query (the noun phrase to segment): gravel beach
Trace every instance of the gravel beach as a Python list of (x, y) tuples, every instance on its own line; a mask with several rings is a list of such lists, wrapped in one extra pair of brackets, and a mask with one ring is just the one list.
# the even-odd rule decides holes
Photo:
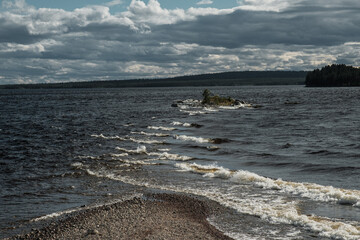
[(216, 203), (195, 197), (178, 194), (150, 194), (143, 198), (136, 198), (113, 204), (82, 211), (72, 215), (64, 219), (55, 221), (42, 229), (36, 230), (24, 235), (14, 237), (9, 239), (158, 239), (232, 239), (218, 230), (206, 221), (207, 217), (215, 213), (219, 208)]

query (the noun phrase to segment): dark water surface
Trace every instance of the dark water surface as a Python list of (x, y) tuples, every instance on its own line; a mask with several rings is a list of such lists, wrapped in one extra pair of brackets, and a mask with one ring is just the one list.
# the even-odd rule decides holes
[[(0, 90), (0, 195), (1, 199), (0, 236), (5, 237), (22, 231), (38, 223), (64, 213), (74, 211), (84, 205), (88, 207), (137, 195), (147, 189), (197, 194), (219, 202), (234, 210), (234, 214), (208, 219), (216, 226), (231, 236), (238, 239), (360, 239), (360, 88), (305, 88), (301, 86), (279, 87), (229, 87), (209, 88), (215, 93), (240, 99), (252, 104), (233, 109), (203, 108), (188, 104), (184, 104), (177, 108), (171, 107), (173, 100), (200, 99), (203, 88), (87, 89), (31, 90)], [(243, 228), (245, 217), (248, 228)]]

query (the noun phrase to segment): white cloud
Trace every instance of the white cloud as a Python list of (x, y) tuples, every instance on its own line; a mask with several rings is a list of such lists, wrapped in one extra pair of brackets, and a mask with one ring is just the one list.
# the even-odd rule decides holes
[(197, 1), (197, 5), (209, 5), (213, 3), (213, 1), (211, 0), (203, 0), (198, 2)]
[(168, 24), (174, 24), (183, 21), (191, 21), (196, 20), (196, 18), (200, 16), (211, 15), (218, 15), (227, 14), (232, 12), (236, 9), (227, 9), (205, 8), (190, 8), (186, 10), (184, 9), (178, 9), (170, 10), (162, 8), (160, 4), (157, 0), (149, 0), (147, 4), (145, 2), (138, 0), (132, 0), (127, 12), (124, 12), (122, 15), (132, 20), (137, 23), (153, 24), (157, 25)]
[(237, 9), (256, 11), (272, 11), (279, 12), (288, 8), (302, 1), (303, 0), (290, 0), (292, 1), (284, 0), (237, 0), (238, 4), (240, 5)]
[(110, 7), (123, 4), (123, 0), (115, 0), (105, 3), (106, 6)]
[(136, 0), (132, 0), (127, 12), (123, 13), (123, 15), (131, 19), (136, 22), (140, 23), (155, 24), (172, 24), (182, 20), (187, 20), (191, 19), (186, 15), (184, 10), (182, 9), (169, 10), (161, 8), (160, 3), (156, 0), (149, 0), (148, 4), (146, 4), (142, 1)]
[(22, 12), (28, 12), (34, 10), (35, 10), (35, 8), (27, 4), (25, 0), (3, 0), (1, 6), (5, 9), (9, 9), (15, 12), (21, 13)]

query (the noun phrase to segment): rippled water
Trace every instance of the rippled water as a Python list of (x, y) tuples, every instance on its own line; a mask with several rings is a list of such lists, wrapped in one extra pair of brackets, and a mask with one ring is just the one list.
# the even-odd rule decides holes
[(208, 220), (234, 238), (243, 239), (360, 239), (360, 88), (306, 88), (299, 86), (285, 87), (231, 87), (209, 88), (215, 93), (236, 98), (249, 103), (236, 109), (226, 108), (204, 108), (191, 105), (192, 101), (188, 101), (176, 108), (170, 106), (175, 100), (200, 99), (203, 88), (89, 89), (43, 90), (0, 90), (0, 165), (1, 197), (0, 236), (8, 236), (24, 230), (43, 219), (51, 219), (53, 213), (59, 214), (76, 210), (83, 205), (89, 206), (117, 200), (139, 194), (144, 190), (150, 189), (190, 193), (207, 197), (233, 209), (233, 213)]

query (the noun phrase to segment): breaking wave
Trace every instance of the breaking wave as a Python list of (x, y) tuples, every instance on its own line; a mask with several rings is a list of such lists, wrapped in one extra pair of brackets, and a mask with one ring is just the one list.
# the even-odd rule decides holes
[(184, 123), (175, 121), (170, 124), (176, 126), (191, 127), (191, 124), (189, 123)]
[(146, 147), (147, 146), (142, 145), (140, 146), (138, 146), (136, 150), (132, 150), (124, 148), (118, 147), (116, 147), (116, 150), (122, 151), (127, 153), (136, 154), (147, 154)]
[(127, 137), (113, 136), (105, 136), (102, 134), (98, 135), (94, 134), (90, 136), (104, 139), (118, 140), (121, 141), (130, 141), (141, 144), (164, 144), (164, 142), (156, 140), (146, 139), (137, 139), (132, 137), (126, 136)]
[(312, 183), (302, 183), (285, 181), (281, 179), (273, 179), (266, 177), (264, 177), (252, 172), (241, 170), (230, 170), (213, 164), (211, 165), (201, 165), (194, 163), (177, 163), (176, 166), (181, 169), (187, 171), (204, 174), (204, 177), (229, 179), (234, 182), (243, 183), (250, 183), (262, 188), (276, 190), (286, 193), (293, 194), (318, 201), (329, 202), (336, 202), (340, 204), (352, 205), (356, 207), (360, 207), (360, 191), (356, 190), (350, 190), (332, 187), (333, 186), (324, 186)]
[(155, 130), (172, 131), (177, 129), (175, 128), (169, 127), (157, 126), (149, 126), (146, 128), (150, 129)]
[(131, 134), (136, 134), (149, 136), (162, 137), (166, 137), (170, 136), (169, 134), (161, 133), (151, 133), (140, 131), (142, 132), (131, 132)]
[(183, 135), (174, 135), (174, 138), (183, 141), (190, 141), (198, 143), (209, 143), (220, 144), (228, 142), (230, 142), (230, 140), (229, 139), (215, 138), (206, 138), (198, 137)]
[(174, 138), (182, 141), (191, 141), (199, 143), (209, 143), (213, 141), (209, 138), (196, 137), (183, 135), (174, 135)]
[(203, 114), (207, 114), (209, 112), (203, 111), (197, 110), (199, 111), (184, 110), (180, 109), (180, 111), (188, 114), (191, 116)]
[[(194, 158), (187, 156), (185, 156), (177, 154), (172, 154), (165, 151), (163, 152), (148, 152), (146, 146), (140, 145), (142, 146), (138, 146), (136, 150), (132, 150), (118, 147), (116, 148), (117, 150), (122, 151), (128, 154), (128, 153), (133, 154), (141, 154), (151, 156), (156, 156), (158, 160), (172, 160), (177, 161), (175, 160), (184, 161), (192, 160)], [(167, 150), (169, 149), (165, 149), (163, 150)]]
[(202, 125), (195, 123), (190, 123), (192, 124), (188, 123), (184, 123), (175, 121), (171, 123), (171, 125), (178, 126), (189, 127), (193, 127), (198, 128), (202, 127)]
[(102, 134), (96, 135), (98, 134), (92, 134), (91, 137), (106, 139), (114, 139), (122, 141), (125, 141), (126, 139), (122, 137), (115, 135), (117, 136), (105, 136)]
[(159, 156), (157, 157), (161, 160), (175, 160), (186, 161), (194, 159), (192, 157), (184, 156), (177, 154), (171, 154), (167, 152), (158, 153), (154, 152), (153, 153), (149, 153), (150, 156)]

